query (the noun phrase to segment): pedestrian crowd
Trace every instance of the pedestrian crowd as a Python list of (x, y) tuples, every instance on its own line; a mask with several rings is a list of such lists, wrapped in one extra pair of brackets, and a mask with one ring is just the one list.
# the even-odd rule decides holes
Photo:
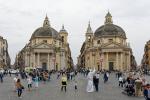
[[(78, 91), (78, 83), (79, 81), (76, 77), (78, 73), (79, 73), (84, 76), (87, 80), (87, 84), (86, 91), (89, 92), (99, 92), (100, 82), (99, 84), (100, 78), (100, 76), (104, 77), (102, 78), (105, 85), (109, 80), (110, 72), (105, 70), (103, 71), (97, 71), (94, 69), (83, 69), (78, 71), (74, 70), (62, 70), (55, 72), (57, 71), (39, 70), (34, 70), (29, 72), (21, 71), (20, 72), (20, 73), (12, 75), (14, 76), (13, 80), (14, 84), (14, 92), (16, 92), (18, 97), (21, 98), (22, 98), (22, 94), (25, 89), (29, 91), (30, 92), (32, 92), (33, 89), (38, 89), (39, 85), (39, 83), (42, 83), (46, 85), (46, 83), (52, 81), (50, 77), (54, 74), (56, 74), (56, 80), (60, 80), (61, 81), (60, 86), (60, 91), (65, 92), (67, 92), (67, 88), (68, 84), (72, 84), (72, 87), (73, 85), (75, 91)], [(116, 74), (116, 78), (118, 81), (118, 86), (124, 91), (121, 93), (124, 93), (128, 95), (129, 96), (144, 96), (145, 98), (145, 100), (150, 100), (150, 85), (143, 74), (139, 72), (123, 72), (117, 71)], [(4, 83), (3, 82), (4, 78), (6, 75), (7, 74), (3, 72), (5, 71), (0, 71), (0, 82)], [(21, 84), (23, 79), (25, 81), (26, 85)], [(12, 76), (11, 73), (8, 73), (10, 77)]]
[(123, 73), (118, 71), (117, 73), (116, 71), (116, 76), (118, 80), (118, 86), (123, 88), (123, 92), (121, 93), (124, 93), (128, 95), (129, 96), (135, 96), (139, 97), (140, 96), (144, 96), (145, 98), (145, 100), (150, 100), (150, 85), (143, 74), (144, 73), (138, 72), (127, 72), (129, 73), (125, 72)]

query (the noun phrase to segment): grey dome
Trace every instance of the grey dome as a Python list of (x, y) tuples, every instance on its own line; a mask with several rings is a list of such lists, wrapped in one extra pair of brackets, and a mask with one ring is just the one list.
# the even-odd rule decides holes
[(43, 23), (43, 27), (41, 27), (35, 30), (31, 37), (31, 39), (37, 37), (57, 37), (58, 36), (58, 32), (50, 26), (50, 24), (47, 16), (47, 14)]
[(36, 29), (32, 35), (31, 39), (32, 38), (39, 37), (48, 37), (46, 36), (51, 37), (57, 37), (58, 36), (58, 32), (54, 29), (50, 27), (41, 27), (37, 29)]
[(116, 25), (112, 24), (106, 24), (102, 26), (97, 29), (94, 34), (96, 36), (119, 36), (123, 38), (126, 38), (126, 35), (124, 30), (120, 27)]

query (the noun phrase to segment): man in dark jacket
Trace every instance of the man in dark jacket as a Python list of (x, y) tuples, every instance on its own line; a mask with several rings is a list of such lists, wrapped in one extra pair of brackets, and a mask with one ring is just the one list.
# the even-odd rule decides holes
[(3, 72), (0, 72), (0, 80), (2, 84), (3, 82)]
[(143, 92), (145, 99), (146, 100), (150, 100), (150, 84), (147, 84), (144, 88), (144, 94)]
[(93, 81), (95, 88), (96, 92), (98, 92), (98, 88), (99, 80), (96, 76), (93, 76)]

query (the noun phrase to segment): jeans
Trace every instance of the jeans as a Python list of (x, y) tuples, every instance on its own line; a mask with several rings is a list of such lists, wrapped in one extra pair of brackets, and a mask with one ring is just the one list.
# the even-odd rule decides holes
[(63, 90), (64, 88), (66, 93), (66, 86), (62, 86), (61, 89), (62, 92)]
[(22, 89), (20, 87), (18, 90), (18, 97), (21, 97), (22, 91)]

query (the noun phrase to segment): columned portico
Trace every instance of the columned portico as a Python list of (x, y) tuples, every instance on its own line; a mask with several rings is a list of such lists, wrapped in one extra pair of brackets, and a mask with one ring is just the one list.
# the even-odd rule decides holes
[[(96, 67), (98, 70), (101, 66), (101, 58), (99, 55), (99, 53), (104, 53), (104, 57), (102, 61), (103, 65), (103, 69), (111, 71), (115, 70), (124, 71), (130, 70), (132, 59), (131, 60), (132, 50), (126, 41), (127, 37), (125, 32), (120, 26), (113, 24), (112, 16), (111, 16), (110, 12), (108, 12), (105, 17), (105, 20), (104, 25), (102, 25), (96, 29), (94, 33), (93, 32), (91, 28), (90, 23), (88, 25), (87, 30), (85, 34), (85, 41), (84, 41), (80, 51), (81, 55), (80, 53), (78, 60), (78, 65), (79, 65), (84, 68), (84, 67), (87, 68), (90, 66), (91, 67), (95, 67), (95, 60), (93, 55), (90, 55), (94, 52), (96, 52), (96, 61), (97, 59)], [(88, 53), (84, 53), (87, 52), (88, 50)], [(128, 53), (129, 51), (129, 55)]]
[[(103, 63), (102, 61), (103, 65), (103, 68), (102, 69), (113, 71), (111, 70), (120, 70), (121, 71), (126, 70), (130, 70), (130, 67), (129, 69), (130, 65), (129, 67), (125, 67), (130, 64), (130, 54), (125, 55), (124, 52), (124, 51), (120, 52), (104, 52), (103, 55)], [(101, 60), (101, 57), (100, 58)]]

